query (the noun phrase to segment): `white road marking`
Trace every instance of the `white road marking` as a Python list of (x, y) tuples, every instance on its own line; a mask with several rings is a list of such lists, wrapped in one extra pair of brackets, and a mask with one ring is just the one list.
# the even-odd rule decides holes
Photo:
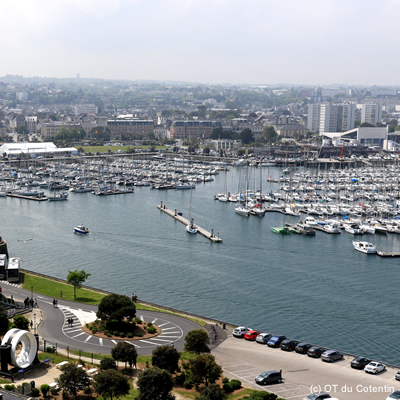
[(160, 339), (158, 338), (153, 338), (150, 340), (157, 340), (165, 342), (171, 342), (171, 340)]
[(141, 348), (140, 347), (142, 346), (137, 345), (134, 343), (127, 341), (123, 341), (125, 342), (135, 347)]
[(154, 324), (158, 319), (159, 318), (155, 318), (152, 322)]
[(85, 341), (86, 343), (89, 339), (90, 341), (90, 338), (94, 337), (91, 335), (89, 336), (85, 339)]
[(110, 341), (113, 342), (115, 344), (117, 344), (117, 341), (113, 340)]
[[(163, 331), (167, 330), (176, 329), (176, 327), (168, 327), (170, 328), (166, 328), (162, 329)], [(163, 325), (159, 325), (159, 327), (161, 327), (166, 324), (161, 324)]]
[(141, 343), (146, 343), (150, 344), (154, 346), (159, 346), (160, 344), (144, 340), (140, 340)]
[(178, 336), (169, 336), (161, 335), (157, 337), (162, 338), (175, 338), (175, 339), (180, 337)]
[(82, 331), (82, 329), (80, 328), (72, 330), (66, 330), (65, 329), (66, 333), (70, 333), (80, 331)]
[(103, 342), (102, 338), (99, 338), (99, 343), (102, 347), (103, 346)]
[(175, 334), (179, 334), (182, 332), (166, 332), (166, 334), (170, 335)]
[(143, 321), (144, 321), (144, 317), (142, 316), (138, 317)]
[(84, 334), (86, 333), (84, 332), (82, 332), (79, 334), (71, 337), (74, 338), (75, 338)]
[(165, 323), (157, 326), (161, 327), (169, 324), (170, 324), (170, 322), (167, 322)]

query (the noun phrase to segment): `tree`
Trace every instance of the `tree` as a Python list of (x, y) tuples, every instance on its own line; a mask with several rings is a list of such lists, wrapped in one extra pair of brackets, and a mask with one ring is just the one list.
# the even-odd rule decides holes
[(61, 390), (73, 394), (76, 399), (77, 397), (77, 393), (82, 390), (90, 386), (90, 381), (88, 376), (85, 370), (72, 363), (69, 363), (61, 367), (62, 374), (57, 378), (55, 380), (58, 384)]
[(273, 141), (274, 143), (277, 137), (277, 133), (274, 127), (272, 126), (265, 126), (263, 130), (263, 135), (266, 139), (268, 141), (272, 143)]
[(203, 353), (209, 353), (210, 350), (207, 344), (209, 340), (209, 337), (206, 331), (202, 329), (198, 329), (189, 331), (185, 337), (185, 343), (184, 347), (185, 351), (186, 351), (198, 354)]
[(188, 361), (188, 369), (192, 378), (192, 381), (196, 384), (200, 384), (204, 382), (206, 387), (209, 383), (214, 383), (222, 374), (222, 369), (215, 361), (215, 357), (210, 354), (201, 354)]
[(136, 350), (134, 346), (126, 342), (118, 342), (117, 345), (112, 348), (111, 353), (112, 356), (115, 360), (127, 363), (129, 363), (130, 367), (131, 367), (131, 369), (134, 364), (136, 368), (136, 360), (138, 355)]
[(109, 357), (104, 357), (100, 362), (100, 369), (103, 370), (113, 369), (116, 370), (116, 362), (113, 358)]
[(253, 133), (248, 127), (241, 132), (239, 136), (241, 140), (242, 140), (244, 144), (248, 144), (252, 142), (254, 139)]
[(128, 379), (120, 372), (116, 370), (110, 369), (105, 370), (94, 376), (94, 388), (98, 394), (102, 395), (103, 399), (109, 399), (113, 400), (113, 397), (116, 398), (127, 395), (130, 390), (130, 385)]
[(171, 375), (166, 371), (156, 367), (147, 369), (140, 374), (138, 379), (137, 384), (139, 391), (139, 395), (136, 400), (175, 400), (175, 396), (170, 393), (173, 388), (173, 380)]
[(395, 130), (398, 131), (400, 131), (400, 125), (397, 125)]
[(45, 396), (46, 398), (48, 391), (49, 393), (50, 387), (48, 384), (43, 384), (40, 386), (40, 390), (42, 393), (44, 398)]
[(77, 269), (73, 271), (68, 271), (69, 273), (67, 277), (67, 283), (72, 284), (74, 287), (74, 298), (76, 298), (76, 291), (77, 287), (78, 289), (82, 287), (82, 285), (91, 274), (83, 270), (80, 271)]
[(277, 400), (278, 396), (276, 394), (268, 392), (262, 391), (255, 391), (248, 396), (243, 397), (242, 400)]
[(367, 122), (362, 122), (364, 123), (361, 123), (360, 127), (374, 127), (376, 126), (372, 124)]
[(179, 353), (174, 347), (167, 345), (163, 345), (165, 346), (160, 346), (153, 350), (152, 355), (152, 360), (151, 362), (153, 366), (158, 368), (167, 370), (168, 372), (173, 373), (178, 369), (178, 365), (180, 357)]
[(29, 131), (25, 126), (21, 126), (17, 128), (16, 127), (16, 132), (19, 134), (25, 134), (29, 133)]
[(114, 320), (121, 321), (125, 317), (132, 317), (132, 318), (136, 316), (136, 309), (135, 305), (128, 296), (116, 294), (112, 294), (107, 296), (103, 297), (98, 307), (97, 317), (103, 320)]
[(15, 327), (16, 328), (24, 330), (28, 330), (30, 326), (30, 321), (25, 316), (21, 315), (16, 315), (18, 316), (15, 316), (13, 320), (14, 320), (13, 324)]
[(217, 384), (212, 384), (203, 389), (200, 395), (196, 397), (196, 400), (225, 400), (227, 399), (227, 395), (223, 389)]
[(0, 305), (0, 335), (4, 335), (9, 329), (9, 324), (10, 324), (7, 313), (6, 313), (4, 309)]

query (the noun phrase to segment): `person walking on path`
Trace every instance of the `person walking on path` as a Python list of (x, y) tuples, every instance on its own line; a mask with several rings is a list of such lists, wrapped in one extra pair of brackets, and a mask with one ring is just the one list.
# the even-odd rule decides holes
[(57, 300), (53, 299), (53, 306), (55, 309), (56, 305), (56, 301)]

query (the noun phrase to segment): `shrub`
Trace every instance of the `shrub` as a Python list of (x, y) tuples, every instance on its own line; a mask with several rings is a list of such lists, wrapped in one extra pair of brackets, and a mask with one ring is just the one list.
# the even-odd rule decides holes
[(49, 347), (51, 346), (47, 347), (46, 348), (46, 352), (49, 353), (55, 353), (55, 347), (53, 346)]
[(119, 332), (118, 331), (114, 331), (113, 334), (115, 336), (119, 336)]
[(93, 391), (92, 387), (88, 386), (90, 387), (86, 387), (84, 390), (84, 394), (89, 395), (91, 395)]
[(98, 328), (97, 327), (93, 327), (91, 331), (94, 335), (95, 334), (98, 332)]
[(106, 336), (107, 334), (108, 336), (109, 332), (108, 330), (104, 330), (103, 332)]
[(183, 374), (177, 374), (174, 379), (176, 385), (183, 385), (186, 380), (186, 376), (185, 373), (181, 373)]
[(193, 386), (193, 384), (191, 380), (190, 379), (186, 379), (184, 383), (183, 382), (183, 386), (187, 389), (191, 389)]
[(155, 333), (156, 332), (156, 328), (153, 326), (151, 326), (147, 328), (147, 332), (151, 334)]
[(237, 390), (241, 388), (242, 386), (241, 381), (236, 379), (234, 379), (230, 381), (231, 387), (232, 385), (233, 390)]
[(56, 396), (58, 394), (59, 390), (60, 389), (55, 388), (51, 388), (50, 391), (53, 396)]
[(148, 322), (147, 325), (149, 327), (153, 326), (154, 325), (150, 322)]
[(88, 326), (91, 326), (87, 323), (86, 322), (85, 326), (90, 329), (90, 327)]
[(14, 391), (16, 387), (14, 386), (16, 385), (10, 384), (6, 384), (4, 387), (5, 390), (10, 391)]
[(234, 390), (230, 382), (223, 384), (223, 388), (226, 393), (230, 393), (234, 391)]
[(127, 335), (123, 332), (120, 332), (119, 335), (121, 338), (125, 338), (126, 336)]
[(112, 334), (108, 332), (106, 335), (108, 337), (112, 337)]
[(135, 322), (138, 324), (142, 324), (143, 321), (139, 318), (135, 318)]
[(40, 391), (41, 391), (44, 397), (46, 397), (50, 389), (50, 386), (47, 384), (42, 384), (40, 387)]
[(229, 379), (225, 377), (224, 377), (222, 381), (223, 385), (224, 384), (229, 382)]
[(128, 333), (127, 336), (127, 338), (131, 338), (129, 339), (133, 338), (133, 333)]
[(32, 388), (32, 395), (33, 397), (37, 397), (41, 394), (40, 393), (39, 389), (35, 388)]

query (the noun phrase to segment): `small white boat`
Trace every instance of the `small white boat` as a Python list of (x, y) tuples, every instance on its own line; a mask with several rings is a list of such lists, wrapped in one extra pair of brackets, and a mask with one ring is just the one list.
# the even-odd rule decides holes
[(53, 196), (49, 196), (48, 199), (48, 201), (63, 201), (68, 200), (68, 193), (58, 193)]
[(341, 234), (340, 224), (336, 222), (330, 221), (328, 221), (322, 228), (324, 231), (330, 234)]
[(359, 225), (355, 224), (343, 224), (345, 231), (351, 234), (356, 235), (363, 235), (364, 233), (364, 232), (360, 227)]
[(197, 232), (197, 228), (191, 221), (186, 227), (186, 231), (191, 234), (196, 234)]
[(82, 225), (80, 226), (74, 227), (74, 233), (81, 234), (88, 234), (89, 232), (88, 228), (87, 228)]
[(304, 221), (304, 225), (311, 227), (314, 227), (318, 225), (314, 217), (307, 216), (309, 217), (306, 217)]
[(250, 214), (250, 210), (243, 204), (239, 204), (235, 206), (235, 212), (240, 215), (248, 217)]
[(366, 254), (375, 254), (377, 251), (376, 247), (371, 243), (362, 241), (354, 241), (352, 242), (355, 249), (356, 250)]

